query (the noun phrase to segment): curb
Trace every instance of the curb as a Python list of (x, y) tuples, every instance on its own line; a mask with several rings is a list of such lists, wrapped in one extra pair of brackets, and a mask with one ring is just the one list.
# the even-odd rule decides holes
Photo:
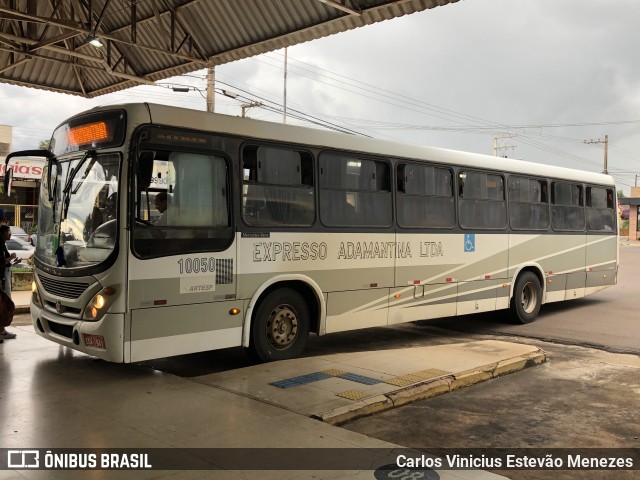
[(28, 306), (16, 306), (14, 310), (14, 314), (21, 314), (30, 313), (30, 307)]
[(352, 420), (443, 394), (447, 393), (485, 381), (519, 371), (546, 362), (546, 355), (543, 350), (539, 349), (537, 351), (478, 367), (470, 370), (431, 379), (388, 393), (361, 400), (349, 405), (324, 412), (312, 417), (326, 423), (337, 426)]

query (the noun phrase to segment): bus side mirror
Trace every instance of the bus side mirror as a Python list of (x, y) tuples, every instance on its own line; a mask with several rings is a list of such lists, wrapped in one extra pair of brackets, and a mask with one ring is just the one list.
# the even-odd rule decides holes
[[(58, 164), (50, 159), (48, 163), (46, 184), (49, 198), (49, 201), (52, 202), (55, 197), (55, 189), (57, 185), (57, 172)], [(52, 171), (55, 167), (56, 171), (53, 175)]]
[(7, 197), (11, 195), (11, 191), (13, 172), (13, 168), (9, 167), (8, 167), (5, 172), (4, 181), (4, 191)]
[(153, 170), (154, 160), (155, 153), (150, 151), (145, 151), (140, 153), (138, 161), (138, 177), (140, 182), (140, 186), (141, 190), (145, 190), (149, 187), (151, 183)]

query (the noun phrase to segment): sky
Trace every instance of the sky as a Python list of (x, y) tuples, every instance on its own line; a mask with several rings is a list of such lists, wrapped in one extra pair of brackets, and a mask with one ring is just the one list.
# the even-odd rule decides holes
[[(634, 0), (463, 0), (452, 4), (289, 47), (287, 75), (287, 107), (352, 132), (380, 138), (493, 155), (497, 136), (498, 155), (596, 172), (603, 171), (604, 143), (584, 143), (601, 140), (608, 134), (608, 169), (627, 196), (640, 173), (640, 63), (636, 49), (640, 42), (640, 1)], [(0, 83), (0, 124), (13, 125), (13, 150), (36, 148), (63, 119), (98, 105), (143, 101), (179, 105), (204, 111), (205, 70), (161, 81), (155, 86), (145, 86), (90, 99)], [(253, 118), (282, 123), (283, 113), (270, 111), (283, 108), (284, 50), (216, 67), (216, 88), (236, 93), (236, 98), (216, 94), (215, 112), (241, 116), (241, 104), (259, 100), (270, 107), (250, 107), (245, 114)], [(192, 88), (188, 93), (173, 92), (171, 85), (186, 85)], [(287, 123), (319, 127), (288, 116)]]

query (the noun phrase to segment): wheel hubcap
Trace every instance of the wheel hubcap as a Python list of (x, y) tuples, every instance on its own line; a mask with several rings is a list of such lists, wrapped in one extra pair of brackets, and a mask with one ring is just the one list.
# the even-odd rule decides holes
[(524, 285), (522, 292), (522, 308), (524, 312), (528, 314), (532, 313), (535, 309), (537, 305), (538, 299), (538, 294), (534, 284), (531, 282), (529, 282)]
[(294, 308), (289, 305), (282, 305), (275, 307), (268, 318), (266, 328), (267, 339), (272, 347), (279, 350), (285, 349), (293, 344), (298, 334), (299, 326), (299, 321), (298, 316)]

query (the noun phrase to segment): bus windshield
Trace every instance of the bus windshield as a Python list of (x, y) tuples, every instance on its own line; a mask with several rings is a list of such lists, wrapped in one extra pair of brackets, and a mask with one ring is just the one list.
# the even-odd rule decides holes
[[(54, 267), (77, 268), (95, 265), (106, 260), (115, 249), (117, 226), (118, 185), (121, 159), (119, 153), (100, 154), (95, 152), (50, 164), (43, 173), (42, 187), (40, 193), (40, 212), (35, 257), (43, 264)], [(46, 182), (51, 168), (51, 183)]]

